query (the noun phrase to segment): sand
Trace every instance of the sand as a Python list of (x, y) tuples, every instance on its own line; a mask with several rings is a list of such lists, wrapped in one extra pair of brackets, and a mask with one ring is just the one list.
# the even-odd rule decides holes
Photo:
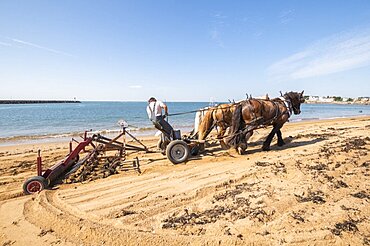
[[(370, 117), (350, 118), (285, 124), (282, 130), (286, 145), (278, 148), (275, 139), (269, 152), (262, 151), (262, 143), (271, 128), (261, 129), (253, 135), (245, 155), (241, 156), (232, 151), (222, 150), (217, 143), (211, 142), (202, 155), (194, 157), (185, 164), (173, 165), (159, 153), (150, 154), (136, 153), (129, 154), (128, 159), (138, 156), (141, 161), (141, 174), (135, 171), (120, 172), (107, 178), (84, 183), (63, 184), (37, 194), (26, 196), (22, 195), (22, 183), (28, 177), (35, 176), (37, 149), (42, 149), (44, 163), (52, 165), (68, 153), (68, 145), (64, 143), (22, 145), (0, 148), (0, 245), (205, 245), (275, 245), (279, 244), (296, 245), (357, 245), (370, 244)], [(144, 139), (146, 145), (155, 145), (155, 138)]]

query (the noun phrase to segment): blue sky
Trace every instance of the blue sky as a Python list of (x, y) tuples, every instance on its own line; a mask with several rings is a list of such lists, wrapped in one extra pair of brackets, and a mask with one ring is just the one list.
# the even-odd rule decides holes
[(62, 99), (99, 100), (141, 101), (153, 96), (168, 101), (222, 101), (245, 98), (245, 92), (256, 96), (268, 93), (272, 96), (278, 96), (280, 91), (304, 91), (311, 95), (370, 96), (370, 1), (343, 1), (220, 1), (214, 0), (186, 1), (162, 0), (154, 1), (33, 1), (1, 0), (0, 8), (0, 99)]

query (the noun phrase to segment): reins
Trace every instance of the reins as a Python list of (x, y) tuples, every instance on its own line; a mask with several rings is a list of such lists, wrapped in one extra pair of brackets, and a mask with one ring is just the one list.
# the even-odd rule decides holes
[[(176, 113), (168, 114), (168, 116), (174, 116), (188, 114), (199, 112), (211, 110), (215, 110), (219, 109), (223, 110), (221, 108), (217, 108), (221, 105), (224, 105), (222, 104), (220, 104), (220, 105), (211, 107), (209, 107), (201, 109), (188, 111)], [(224, 109), (234, 107), (234, 106), (239, 104), (247, 100), (243, 100), (239, 102), (236, 102), (232, 103), (226, 107), (222, 108)]]
[[(224, 110), (244, 103), (248, 102), (249, 106), (250, 107), (255, 119), (253, 120), (247, 125), (234, 134), (228, 134), (221, 137), (211, 138), (209, 139), (214, 139), (218, 140), (227, 137), (233, 137), (241, 134), (245, 134), (251, 131), (255, 130), (259, 128), (265, 128), (273, 122), (279, 117), (284, 114), (288, 114), (289, 118), (292, 113), (292, 108), (294, 111), (294, 107), (290, 99), (286, 99), (285, 97), (278, 98), (283, 104), (286, 110), (285, 112), (281, 112), (279, 106), (279, 102), (274, 100), (266, 100), (273, 103), (275, 107), (275, 115), (273, 118), (256, 125), (253, 123), (260, 121), (264, 117), (257, 117), (253, 111), (253, 107), (250, 102), (250, 100), (254, 100), (262, 105), (261, 99), (257, 99), (251, 98), (243, 100), (239, 102), (234, 102), (222, 108), (219, 107), (221, 104), (217, 106), (209, 107), (201, 109), (188, 111), (169, 114), (169, 116), (173, 116), (189, 114), (198, 112), (221, 110), (223, 118), (224, 118)], [(225, 120), (220, 121), (214, 121), (211, 127), (207, 131), (207, 136), (215, 126), (217, 130), (217, 124)]]

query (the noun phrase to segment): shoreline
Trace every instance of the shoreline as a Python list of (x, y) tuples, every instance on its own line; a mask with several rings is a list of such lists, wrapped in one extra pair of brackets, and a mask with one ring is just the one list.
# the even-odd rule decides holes
[[(123, 117), (133, 124), (127, 129), (136, 136), (147, 136), (154, 135), (156, 131), (144, 114), (137, 115), (137, 110), (141, 110), (142, 106), (133, 105), (134, 109), (121, 113), (118, 106), (104, 105), (114, 111), (114, 116), (107, 119), (103, 112), (95, 117), (90, 117), (80, 116), (87, 111), (91, 115), (96, 111), (96, 106), (86, 103), (86, 105), (74, 105), (77, 107), (67, 107), (68, 111), (64, 111), (64, 106), (56, 104), (52, 106), (41, 106), (43, 104), (34, 104), (36, 109), (29, 113), (26, 106), (22, 106), (20, 110), (13, 113), (12, 107), (19, 107), (15, 105), (4, 106), (0, 109), (6, 109), (0, 112), (3, 117), (1, 124), (4, 124), (5, 128), (0, 134), (0, 145), (13, 145), (23, 143), (35, 143), (40, 142), (67, 141), (72, 137), (79, 139), (79, 136), (83, 134), (84, 130), (91, 129), (96, 133), (104, 135), (110, 134), (113, 135), (120, 131), (120, 128), (113, 124), (114, 121)], [(370, 115), (370, 105), (335, 103), (312, 103), (306, 105), (305, 113), (300, 115), (291, 117), (291, 122), (322, 120), (333, 118), (341, 118)], [(194, 117), (184, 116), (177, 118), (171, 118), (171, 123), (175, 129), (179, 129), (183, 132), (190, 131), (193, 127)], [(61, 125), (59, 121), (64, 121), (67, 113), (71, 114), (73, 120)], [(184, 108), (178, 107), (174, 112), (190, 110), (196, 106), (187, 106)], [(40, 114), (41, 121), (34, 120), (33, 114)], [(57, 107), (57, 113), (53, 114), (53, 107)], [(27, 122), (27, 128), (22, 122)], [(103, 106), (101, 113), (105, 110)]]
[(361, 102), (363, 101), (354, 101), (350, 102), (340, 101), (327, 102), (321, 101), (312, 101), (306, 100), (305, 103), (308, 104), (327, 104), (344, 105), (361, 105), (365, 106), (370, 105), (370, 102), (368, 101), (364, 102), (366, 101)]
[[(40, 135), (20, 136), (0, 138), (0, 149), (3, 148), (21, 145), (50, 144), (65, 143), (70, 142), (72, 138), (79, 140), (81, 135), (82, 137), (85, 132), (71, 132), (69, 133), (56, 134), (44, 135)], [(320, 118), (299, 119), (290, 121), (285, 124), (304, 124), (308, 122), (316, 123), (321, 122), (327, 122), (334, 121), (339, 119), (341, 120), (362, 119), (360, 118), (368, 119), (370, 115), (358, 115), (354, 116), (334, 117), (319, 119)], [(154, 138), (157, 131), (154, 127), (149, 127), (141, 130), (129, 129), (128, 131), (135, 136), (145, 140)], [(109, 137), (113, 137), (121, 130), (117, 129), (118, 130), (110, 130), (94, 131), (90, 133), (97, 133), (102, 134)], [(180, 129), (182, 134), (187, 133), (191, 131), (191, 127), (184, 127)]]

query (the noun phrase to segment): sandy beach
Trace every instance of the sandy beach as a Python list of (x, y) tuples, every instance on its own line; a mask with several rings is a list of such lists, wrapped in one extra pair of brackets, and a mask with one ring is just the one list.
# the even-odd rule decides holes
[[(44, 164), (51, 166), (68, 154), (68, 143), (50, 143), (0, 146), (0, 245), (175, 245), (279, 245), (370, 245), (370, 116), (339, 119), (288, 123), (281, 129), (286, 145), (278, 148), (275, 137), (269, 152), (262, 151), (262, 143), (271, 128), (257, 130), (251, 138), (246, 154), (241, 156), (231, 151), (221, 149), (216, 142), (210, 141), (204, 153), (191, 159), (184, 164), (174, 165), (159, 153), (130, 153), (128, 159), (139, 157), (141, 165), (141, 173), (132, 170), (89, 182), (60, 185), (33, 195), (22, 195), (22, 185), (25, 179), (35, 175), (37, 150), (41, 149)], [(158, 139), (152, 137), (142, 139), (146, 145), (153, 146)]]

